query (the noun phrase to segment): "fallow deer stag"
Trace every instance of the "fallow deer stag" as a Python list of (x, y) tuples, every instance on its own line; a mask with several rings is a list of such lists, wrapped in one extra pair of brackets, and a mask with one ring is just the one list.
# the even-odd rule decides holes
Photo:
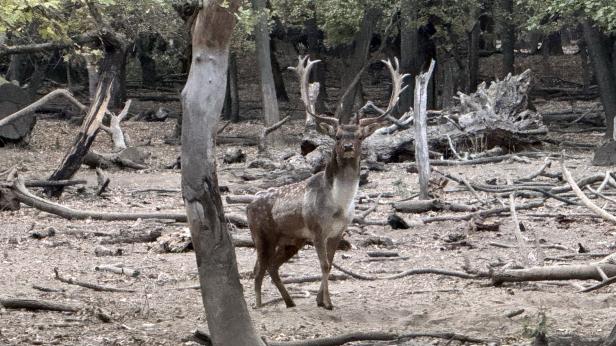
[(256, 306), (261, 306), (261, 286), (266, 269), (288, 307), (296, 306), (279, 277), (279, 267), (293, 256), (310, 240), (314, 245), (319, 259), (322, 274), (321, 285), (317, 297), (317, 305), (329, 309), (333, 309), (328, 289), (328, 279), (337, 246), (353, 216), (354, 208), (354, 200), (359, 184), (361, 145), (363, 140), (373, 133), (376, 129), (383, 126), (387, 116), (397, 103), (402, 87), (402, 81), (406, 76), (399, 73), (397, 59), (394, 64), (384, 60), (391, 74), (393, 83), (392, 92), (387, 110), (377, 117), (363, 119), (358, 115), (356, 124), (339, 124), (338, 119), (315, 114), (314, 105), (318, 88), (318, 83), (309, 84), (310, 70), (317, 61), (312, 61), (305, 57), (299, 59), (298, 65), (294, 68), (300, 77), (301, 97), (305, 105), (308, 115), (313, 117), (320, 130), (335, 139), (335, 145), (325, 170), (316, 174), (304, 181), (258, 193), (255, 200), (247, 206), (247, 217), (257, 254), (257, 259), (254, 270), (255, 280)]

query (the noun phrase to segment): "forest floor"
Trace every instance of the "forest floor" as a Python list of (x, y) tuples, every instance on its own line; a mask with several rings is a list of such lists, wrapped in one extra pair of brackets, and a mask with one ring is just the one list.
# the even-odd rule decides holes
[[(160, 345), (195, 344), (189, 337), (196, 328), (207, 329), (199, 290), (184, 288), (199, 284), (194, 253), (160, 253), (158, 243), (141, 243), (104, 245), (113, 249), (122, 248), (122, 257), (96, 257), (95, 250), (105, 239), (100, 233), (161, 229), (164, 234), (186, 230), (185, 224), (145, 220), (133, 222), (68, 221), (23, 205), (18, 212), (0, 212), (0, 296), (42, 299), (86, 307), (77, 313), (65, 313), (0, 309), (0, 345)], [(470, 280), (432, 275), (416, 275), (388, 281), (364, 281), (350, 278), (329, 283), (335, 309), (328, 311), (316, 306), (315, 298), (319, 283), (287, 284), (288, 289), (306, 298), (295, 298), (297, 306), (288, 310), (281, 301), (250, 311), (258, 333), (270, 340), (293, 340), (335, 335), (356, 331), (415, 332), (453, 332), (479, 338), (498, 340), (505, 345), (526, 345), (532, 342), (531, 334), (542, 327), (549, 336), (576, 335), (588, 341), (601, 339), (607, 335), (615, 322), (616, 287), (612, 286), (590, 293), (579, 293), (577, 287), (568, 283), (544, 282), (510, 284), (494, 287), (484, 280)], [(489, 219), (502, 224), (497, 232), (473, 232), (466, 221), (437, 222), (396, 231), (388, 226), (368, 226), (345, 235), (354, 247), (350, 250), (337, 252), (335, 263), (352, 271), (373, 275), (386, 275), (414, 268), (433, 268), (457, 270), (467, 261), (476, 268), (523, 261), (517, 248), (510, 216), (500, 216)], [(183, 211), (179, 170), (165, 169), (178, 155), (180, 147), (164, 144), (164, 139), (173, 133), (173, 122), (153, 123), (127, 121), (123, 126), (134, 143), (150, 142), (144, 149), (152, 154), (148, 161), (149, 168), (141, 171), (110, 170), (111, 186), (103, 196), (95, 195), (96, 177), (93, 170), (83, 167), (75, 178), (89, 180), (88, 188), (67, 188), (59, 203), (78, 209), (132, 212)], [(518, 213), (530, 239), (536, 235), (544, 245), (563, 245), (562, 249), (545, 248), (546, 265), (589, 262), (587, 258), (562, 259), (563, 255), (576, 254), (579, 244), (593, 252), (614, 252), (616, 230), (613, 225), (594, 217), (580, 216), (589, 213), (584, 207), (566, 206), (551, 199), (540, 209)], [(30, 145), (24, 148), (0, 147), (0, 171), (17, 164), (21, 176), (29, 178), (45, 178), (56, 168), (79, 128), (64, 121), (42, 120), (37, 123)], [(418, 190), (416, 173), (407, 173), (408, 162), (388, 164), (384, 172), (370, 172), (369, 183), (360, 188), (360, 193), (392, 192), (395, 198), (382, 198), (378, 209), (367, 218), (382, 221), (392, 212), (391, 202), (413, 195)], [(481, 165), (442, 167), (437, 169), (477, 182), (495, 178), (504, 183), (507, 179), (525, 176), (543, 165), (543, 158), (531, 158), (529, 163), (515, 161)], [(308, 246), (280, 270), (284, 278), (320, 274), (315, 250)], [(258, 182), (245, 182), (237, 175), (246, 169), (244, 163), (227, 165), (221, 162), (224, 146), (218, 149), (220, 184), (228, 186), (233, 194), (250, 191)], [(255, 302), (252, 270), (256, 255), (252, 248), (237, 248), (236, 252), (246, 300), (250, 307)], [(577, 179), (606, 169), (590, 165), (592, 150), (565, 149), (570, 158), (565, 162)], [(54, 267), (64, 276), (109, 286), (133, 289), (134, 293), (100, 292), (54, 280)], [(276, 144), (272, 151), (293, 150), (301, 136), (301, 122), (297, 121), (281, 129), (283, 141)], [(478, 204), (473, 195), (450, 182), (443, 190), (440, 198), (451, 202)], [(97, 265), (121, 263), (142, 273), (136, 278), (94, 270)], [(598, 131), (584, 134), (551, 134), (555, 139), (598, 144), (603, 136)], [(255, 133), (261, 128), (255, 120), (227, 127), (225, 133)], [(387, 260), (373, 260), (366, 253), (376, 250), (396, 251), (400, 256)], [(455, 345), (459, 343), (433, 339), (415, 339), (402, 345)], [(95, 141), (94, 150), (110, 151), (110, 139), (102, 132)], [(267, 279), (264, 283), (264, 302), (280, 297), (274, 286)], [(31, 238), (29, 233), (55, 227), (56, 236), (39, 240)], [(373, 236), (387, 237), (394, 242), (388, 247), (365, 244)], [(94, 308), (101, 308), (112, 317), (107, 324), (95, 316)], [(243, 147), (249, 161), (257, 156), (255, 147)], [(435, 215), (431, 212), (419, 215), (401, 214), (406, 220)], [(560, 153), (560, 148), (553, 146), (538, 147), (543, 152)], [(33, 285), (59, 289), (63, 292), (40, 292)], [(506, 317), (507, 313), (521, 309), (525, 312), (512, 318)], [(229, 205), (227, 211), (242, 211), (243, 205)], [(511, 244), (513, 248), (492, 247), (493, 242)], [(248, 229), (236, 229), (239, 234), (248, 235)], [(547, 212), (563, 215), (549, 218)], [(549, 171), (559, 171), (556, 163)], [(480, 193), (483, 199), (495, 197)], [(549, 107), (567, 107), (558, 103)]]

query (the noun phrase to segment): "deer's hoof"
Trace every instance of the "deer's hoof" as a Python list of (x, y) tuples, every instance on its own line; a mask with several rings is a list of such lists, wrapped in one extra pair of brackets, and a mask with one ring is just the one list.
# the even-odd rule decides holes
[(292, 301), (290, 302), (286, 302), (286, 307), (289, 308), (295, 307), (297, 305)]

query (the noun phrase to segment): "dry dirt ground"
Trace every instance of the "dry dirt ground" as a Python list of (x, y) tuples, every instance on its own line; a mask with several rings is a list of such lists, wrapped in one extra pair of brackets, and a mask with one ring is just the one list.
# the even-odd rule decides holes
[[(25, 206), (17, 212), (0, 212), (0, 295), (4, 297), (38, 298), (85, 307), (79, 314), (0, 309), (0, 345), (173, 345), (194, 343), (187, 339), (196, 328), (207, 328), (199, 291), (184, 288), (198, 283), (194, 253), (157, 253), (157, 243), (114, 244), (108, 247), (123, 249), (123, 256), (97, 257), (94, 250), (104, 238), (96, 235), (101, 232), (118, 232), (161, 228), (166, 233), (184, 230), (184, 224), (152, 221), (130, 222), (70, 221)], [(494, 288), (488, 282), (421, 274), (388, 281), (365, 281), (354, 279), (332, 281), (330, 287), (335, 310), (329, 311), (316, 307), (315, 298), (319, 283), (287, 284), (289, 289), (308, 298), (296, 298), (297, 307), (288, 309), (279, 301), (251, 311), (255, 327), (261, 335), (273, 340), (294, 340), (359, 331), (414, 332), (454, 332), (514, 345), (530, 344), (533, 330), (543, 327), (549, 336), (573, 334), (592, 339), (605, 337), (616, 321), (616, 287), (607, 287), (592, 293), (578, 293), (575, 286), (551, 282), (508, 284)], [(519, 250), (491, 247), (490, 242), (515, 244), (510, 217), (503, 216), (490, 219), (502, 223), (499, 232), (470, 232), (467, 222), (439, 222), (396, 231), (387, 226), (372, 226), (346, 234), (354, 249), (336, 254), (335, 263), (357, 272), (374, 275), (385, 275), (413, 268), (437, 268), (457, 270), (467, 261), (480, 269), (490, 264), (520, 262)], [(111, 188), (102, 198), (94, 195), (95, 173), (83, 166), (77, 177), (88, 179), (87, 188), (68, 188), (59, 202), (73, 208), (103, 211), (182, 211), (179, 170), (164, 169), (178, 154), (178, 147), (164, 144), (164, 138), (173, 132), (173, 123), (128, 122), (123, 125), (135, 144), (152, 140), (144, 149), (152, 154), (145, 171), (110, 170)], [(532, 211), (520, 211), (519, 216), (527, 231), (526, 236), (533, 239), (533, 233), (546, 244), (560, 244), (569, 249), (545, 249), (546, 256), (554, 258), (577, 252), (578, 242), (593, 252), (613, 252), (616, 230), (613, 225), (595, 218), (578, 216), (557, 218), (529, 215), (540, 213), (580, 214), (589, 212), (582, 207), (565, 207), (551, 199), (545, 207)], [(25, 148), (0, 147), (0, 171), (17, 164), (21, 175), (30, 178), (46, 178), (58, 164), (78, 128), (61, 121), (45, 120), (38, 123), (29, 146)], [(391, 213), (391, 202), (417, 192), (417, 175), (405, 172), (410, 163), (389, 164), (385, 172), (370, 172), (369, 183), (360, 189), (360, 193), (393, 192), (397, 197), (382, 199), (377, 211), (367, 218), (381, 221)], [(442, 167), (438, 169), (479, 182), (495, 177), (501, 182), (526, 175), (543, 164), (543, 157), (525, 163), (516, 161), (472, 166)], [(320, 273), (313, 247), (307, 247), (280, 271), (286, 278)], [(255, 300), (251, 275), (255, 257), (254, 249), (239, 247), (236, 251), (247, 305), (252, 306)], [(566, 162), (576, 178), (606, 169), (590, 166), (591, 150), (566, 150), (573, 158)], [(54, 266), (64, 276), (110, 286), (134, 289), (134, 293), (101, 292), (62, 283), (54, 279)], [(375, 235), (390, 238), (394, 243), (386, 250), (398, 252), (400, 258), (372, 262), (366, 253), (385, 248), (375, 245), (363, 245), (364, 240)], [(235, 193), (252, 185), (234, 176), (245, 164), (225, 165), (219, 160), (219, 179)], [(440, 196), (447, 201), (478, 204), (474, 197), (451, 182)], [(137, 279), (94, 270), (97, 265), (119, 263), (142, 271)], [(300, 130), (298, 122), (281, 130), (288, 143), (279, 143), (275, 150), (297, 147)], [(602, 134), (593, 132), (581, 135), (553, 135), (558, 138), (587, 143), (599, 143)], [(58, 231), (55, 237), (39, 240), (29, 238), (29, 232), (53, 227)], [(255, 121), (228, 127), (228, 133), (255, 132), (259, 127)], [(454, 345), (460, 343), (431, 339), (416, 339), (403, 345)], [(264, 285), (264, 302), (279, 297), (277, 290), (267, 279)], [(110, 139), (102, 132), (96, 140), (95, 150), (110, 150)], [(581, 257), (567, 260), (548, 259), (545, 264), (584, 263), (589, 260)], [(98, 307), (111, 314), (111, 322), (103, 323), (93, 312)], [(47, 293), (34, 289), (33, 285), (62, 289), (59, 293)], [(465, 237), (466, 244), (450, 245), (447, 240)], [(256, 156), (255, 148), (243, 148), (250, 160)], [(523, 314), (510, 318), (504, 315), (523, 308)], [(552, 146), (540, 149), (558, 153), (560, 149)], [(227, 209), (241, 211), (242, 205), (233, 205)], [(406, 214), (405, 218), (410, 221), (419, 216)], [(163, 193), (146, 189), (167, 189)], [(248, 235), (248, 229), (234, 231)], [(217, 152), (220, 159), (225, 147)]]

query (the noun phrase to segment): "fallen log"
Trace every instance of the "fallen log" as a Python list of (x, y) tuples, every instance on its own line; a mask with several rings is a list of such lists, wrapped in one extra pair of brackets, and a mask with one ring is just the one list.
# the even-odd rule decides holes
[(442, 211), (465, 212), (472, 212), (477, 211), (477, 208), (473, 206), (453, 203), (446, 202), (436, 199), (431, 199), (427, 200), (411, 200), (393, 203), (393, 207), (396, 211), (404, 213), (421, 213), (429, 211)]
[(492, 284), (499, 285), (506, 282), (546, 281), (555, 280), (596, 280), (601, 281), (604, 279), (597, 268), (600, 268), (607, 276), (612, 277), (616, 276), (616, 265), (610, 264), (588, 264), (584, 265), (570, 265), (554, 266), (536, 267), (525, 269), (513, 269), (495, 272), (491, 276)]
[[(34, 208), (71, 220), (83, 220), (87, 219), (109, 221), (135, 221), (139, 219), (165, 219), (174, 220), (177, 222), (187, 222), (186, 214), (182, 213), (106, 213), (94, 211), (72, 209), (39, 197), (33, 194), (25, 187), (22, 179), (19, 177), (13, 181), (13, 187), (10, 191), (14, 193), (18, 201)], [(243, 228), (247, 226), (247, 222), (245, 218), (238, 214), (229, 214), (228, 221), (238, 226)]]
[(38, 310), (42, 310), (64, 312), (77, 312), (82, 308), (74, 306), (63, 304), (55, 302), (36, 299), (30, 298), (4, 298), (0, 297), (0, 307), (3, 307), (7, 309), (17, 309)]

